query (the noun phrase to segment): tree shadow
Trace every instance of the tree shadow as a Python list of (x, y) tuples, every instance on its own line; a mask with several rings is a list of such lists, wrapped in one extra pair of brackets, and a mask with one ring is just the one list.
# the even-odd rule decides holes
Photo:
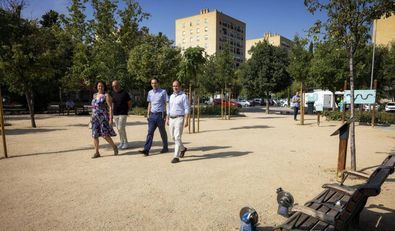
[(359, 227), (363, 230), (392, 230), (395, 226), (395, 210), (390, 208), (385, 207), (383, 204), (375, 205), (377, 204), (370, 204), (369, 206), (365, 207), (361, 213), (360, 218), (360, 222)]
[(208, 151), (212, 150), (221, 149), (231, 148), (231, 146), (204, 146), (202, 147), (196, 147), (188, 148), (188, 151)]
[[(67, 150), (54, 151), (44, 152), (34, 153), (26, 154), (11, 156), (7, 157), (10, 158), (25, 157), (29, 156), (46, 155), (57, 154), (71, 152), (77, 151), (92, 150), (92, 154), (94, 150), (94, 148), (92, 147), (82, 147), (84, 148), (79, 148)], [(104, 147), (106, 145), (101, 145), (101, 147)]]
[(144, 125), (147, 125), (148, 127), (148, 123), (146, 122), (136, 121), (132, 121), (134, 122), (127, 122), (126, 125), (127, 126)]
[(288, 118), (290, 117), (284, 116), (275, 116), (277, 117), (271, 116), (268, 116), (264, 117), (255, 117), (258, 119), (277, 119)]
[(274, 227), (270, 226), (263, 226), (259, 227), (260, 226), (256, 227), (256, 231), (272, 231)]
[[(234, 152), (221, 152), (209, 154), (199, 155), (187, 155), (183, 158), (182, 162), (195, 161), (207, 159), (220, 158), (225, 158), (238, 157), (246, 155), (253, 152), (248, 151), (242, 152), (236, 151), (232, 151)], [(188, 159), (190, 158), (195, 158), (193, 159)]]
[(238, 127), (230, 128), (230, 130), (234, 130), (247, 129), (253, 129), (268, 128), (273, 128), (273, 127), (265, 125), (257, 125), (253, 126), (246, 126)]
[(61, 130), (66, 130), (64, 129), (54, 129), (36, 128), (28, 128), (24, 129), (11, 129), (5, 130), (5, 134), (8, 135), (19, 135), (35, 133), (48, 132), (56, 131)]

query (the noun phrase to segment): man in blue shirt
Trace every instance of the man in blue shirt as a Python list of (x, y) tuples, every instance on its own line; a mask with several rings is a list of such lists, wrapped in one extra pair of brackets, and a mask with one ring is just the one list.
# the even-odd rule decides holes
[(300, 105), (300, 99), (299, 92), (295, 92), (297, 93), (292, 97), (291, 104), (292, 102), (291, 106), (293, 107), (294, 111), (294, 118), (295, 122), (297, 120), (297, 116)]
[(188, 126), (189, 106), (188, 98), (185, 93), (181, 91), (180, 81), (176, 80), (172, 82), (173, 93), (170, 97), (168, 105), (166, 124), (170, 126), (170, 132), (173, 139), (175, 143), (174, 157), (170, 163), (179, 163), (179, 158), (183, 158), (187, 149), (183, 144), (181, 139), (183, 128)]
[(158, 126), (159, 129), (163, 144), (163, 148), (160, 153), (164, 153), (168, 152), (168, 140), (166, 131), (165, 127), (166, 107), (166, 103), (168, 102), (168, 98), (166, 90), (159, 88), (159, 82), (157, 78), (153, 78), (150, 82), (153, 89), (148, 92), (147, 100), (148, 102), (147, 116), (148, 120), (148, 132), (143, 150), (138, 151), (146, 156), (148, 156), (152, 145), (154, 133)]

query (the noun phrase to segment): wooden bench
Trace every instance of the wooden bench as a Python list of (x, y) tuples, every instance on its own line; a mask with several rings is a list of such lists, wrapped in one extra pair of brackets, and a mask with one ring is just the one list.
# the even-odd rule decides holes
[[(359, 217), (369, 197), (379, 195), (381, 190), (381, 186), (390, 174), (394, 173), (395, 159), (395, 155), (389, 155), (384, 161), (368, 178), (365, 183), (357, 187), (344, 186), (343, 182), (340, 184), (324, 184), (322, 187), (326, 189), (313, 199), (305, 203), (304, 206), (295, 205), (291, 210), (293, 214), (282, 224), (272, 230), (347, 230), (351, 227), (357, 227), (359, 223)], [(367, 174), (360, 174), (355, 174), (365, 178)], [(351, 175), (352, 173), (346, 173)]]

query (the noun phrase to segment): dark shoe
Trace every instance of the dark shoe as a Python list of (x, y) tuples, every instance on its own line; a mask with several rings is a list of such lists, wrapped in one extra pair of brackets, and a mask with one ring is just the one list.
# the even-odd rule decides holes
[(118, 150), (117, 146), (114, 146), (114, 154), (115, 156), (118, 155)]
[(159, 152), (162, 153), (168, 153), (170, 151), (167, 149), (163, 149)]
[(180, 152), (180, 158), (183, 158), (185, 154), (185, 153), (187, 150), (187, 148), (184, 148), (184, 150)]
[(96, 153), (91, 157), (92, 159), (100, 157), (100, 154), (99, 153)]
[(149, 156), (149, 152), (145, 150), (139, 150), (138, 152), (142, 154), (144, 154), (144, 156)]
[(172, 163), (178, 163), (179, 162), (179, 158), (173, 158), (171, 162)]

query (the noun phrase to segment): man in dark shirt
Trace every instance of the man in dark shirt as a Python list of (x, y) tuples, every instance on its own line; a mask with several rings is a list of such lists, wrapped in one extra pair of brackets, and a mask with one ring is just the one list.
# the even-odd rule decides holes
[(113, 94), (112, 100), (113, 102), (113, 113), (116, 127), (117, 127), (119, 133), (120, 139), (120, 143), (118, 146), (119, 149), (127, 149), (128, 147), (128, 142), (126, 133), (125, 129), (127, 117), (132, 104), (131, 99), (128, 93), (122, 89), (121, 89), (119, 81), (116, 80), (112, 82)]

